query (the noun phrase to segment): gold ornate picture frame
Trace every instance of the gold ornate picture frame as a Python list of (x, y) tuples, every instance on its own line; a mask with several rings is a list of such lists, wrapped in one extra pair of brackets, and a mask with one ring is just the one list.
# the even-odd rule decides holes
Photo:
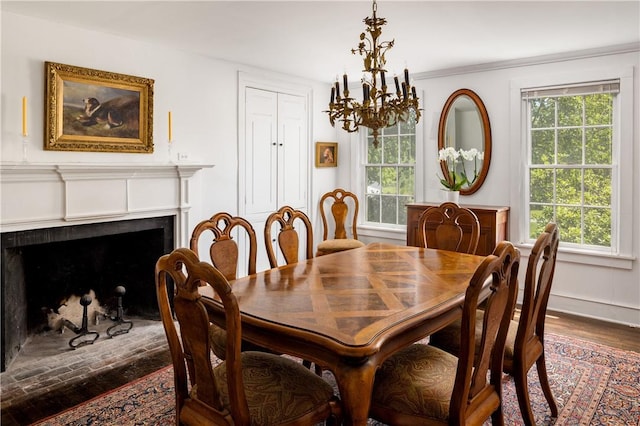
[(316, 142), (315, 167), (337, 167), (338, 161), (338, 144), (334, 142)]
[(127, 153), (153, 153), (153, 90), (154, 80), (150, 79), (50, 62), (45, 62), (46, 84), (46, 123), (44, 149), (61, 151), (114, 152)]

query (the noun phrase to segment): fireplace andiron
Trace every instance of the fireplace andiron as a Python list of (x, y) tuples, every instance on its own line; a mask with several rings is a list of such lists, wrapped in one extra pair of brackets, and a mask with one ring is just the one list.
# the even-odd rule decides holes
[(125, 286), (117, 286), (114, 291), (118, 298), (117, 305), (117, 317), (111, 317), (112, 321), (117, 323), (107, 329), (107, 333), (109, 337), (113, 337), (122, 334), (128, 333), (133, 326), (133, 321), (123, 320), (123, 314), (122, 297), (126, 292)]
[(92, 344), (99, 338), (99, 333), (95, 331), (88, 331), (88, 307), (92, 301), (92, 297), (86, 294), (80, 298), (80, 303), (83, 307), (82, 327), (78, 327), (70, 321), (66, 320), (67, 326), (73, 330), (78, 336), (72, 338), (69, 342), (70, 347), (74, 349), (85, 345)]

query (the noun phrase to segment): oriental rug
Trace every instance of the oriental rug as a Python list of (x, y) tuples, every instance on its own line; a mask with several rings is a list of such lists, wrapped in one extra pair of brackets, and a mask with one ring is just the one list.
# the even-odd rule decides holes
[[(546, 337), (547, 366), (551, 387), (559, 409), (558, 419), (552, 418), (538, 382), (535, 366), (529, 371), (529, 383), (532, 405), (537, 425), (640, 425), (640, 353), (625, 351), (573, 338), (549, 333)], [(38, 426), (81, 425), (175, 425), (173, 374), (171, 366), (156, 372), (37, 423)], [(506, 425), (523, 425), (520, 414), (512, 378), (504, 375), (504, 413)], [(336, 386), (331, 372), (324, 372), (324, 377)], [(370, 420), (372, 426), (380, 424)]]

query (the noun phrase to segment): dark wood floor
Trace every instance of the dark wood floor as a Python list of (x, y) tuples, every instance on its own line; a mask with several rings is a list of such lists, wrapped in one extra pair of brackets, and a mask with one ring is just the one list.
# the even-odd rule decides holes
[[(2, 416), (2, 426), (28, 424), (56, 413), (150, 373), (170, 363), (170, 357), (168, 351), (118, 369), (114, 369), (110, 374), (104, 374), (94, 380), (88, 380), (76, 385), (49, 394), (44, 398), (36, 400), (31, 400), (3, 411)], [(618, 324), (609, 323), (591, 319), (553, 312), (549, 312), (546, 322), (546, 331), (552, 333), (577, 337), (586, 340), (625, 350), (640, 352), (640, 329)]]
[(545, 323), (545, 330), (552, 333), (574, 337), (624, 350), (634, 351), (640, 353), (640, 328), (631, 327), (626, 325), (618, 324), (567, 314), (548, 311)]

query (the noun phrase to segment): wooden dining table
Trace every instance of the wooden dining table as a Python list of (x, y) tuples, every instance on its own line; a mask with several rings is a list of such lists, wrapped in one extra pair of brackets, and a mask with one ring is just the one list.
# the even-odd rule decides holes
[[(376, 369), (393, 353), (433, 333), (460, 317), (465, 291), (474, 272), (485, 257), (448, 251), (377, 243), (371, 243), (364, 247), (327, 255), (265, 271), (232, 281), (231, 286), (240, 306), (243, 339), (277, 352), (291, 355), (313, 362), (334, 374), (344, 407), (345, 425), (363, 425), (367, 423), (370, 400)], [(223, 325), (221, 310), (210, 309), (213, 321)]]

